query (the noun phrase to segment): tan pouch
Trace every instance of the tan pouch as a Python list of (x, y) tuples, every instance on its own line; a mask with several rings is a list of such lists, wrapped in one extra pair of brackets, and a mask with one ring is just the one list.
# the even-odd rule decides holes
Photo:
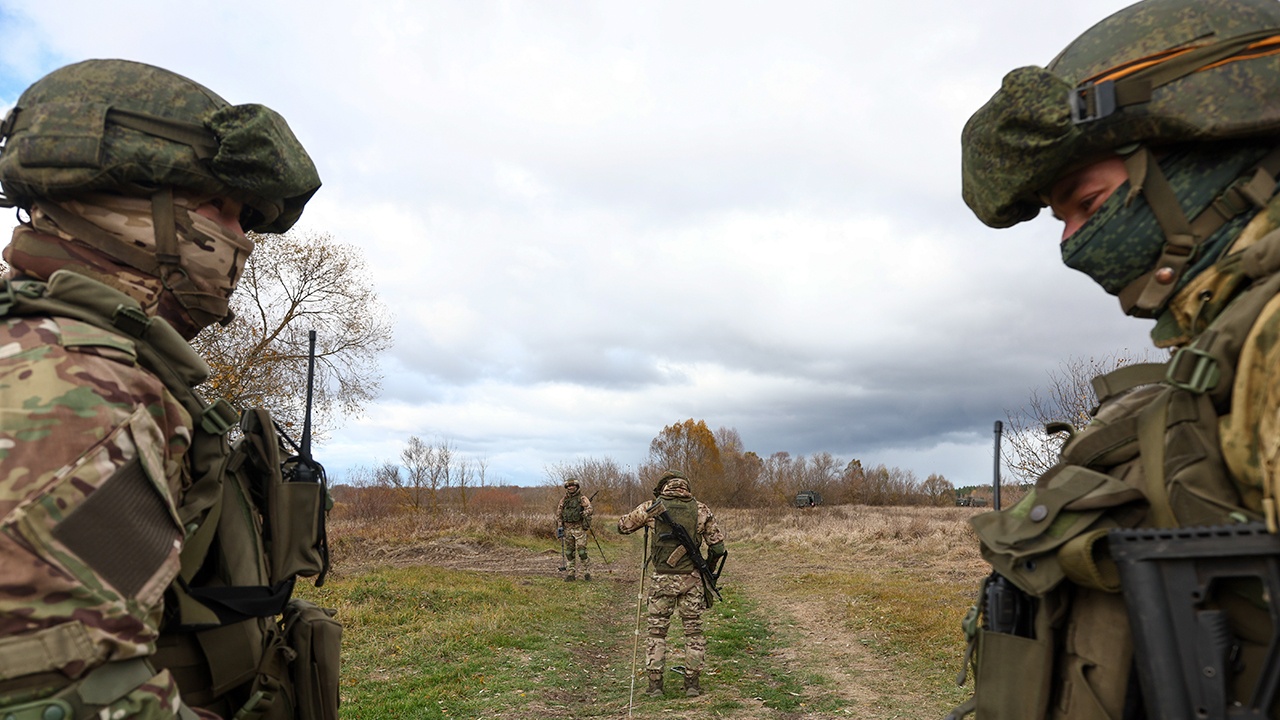
[(673, 567), (683, 559), (687, 553), (686, 548), (682, 545), (676, 548), (665, 560), (666, 565)]
[(295, 598), (289, 602), (282, 620), (288, 646), (296, 653), (291, 672), (295, 695), (297, 720), (337, 720), (339, 704), (339, 675), (342, 625), (335, 619), (336, 611), (319, 607), (307, 601)]

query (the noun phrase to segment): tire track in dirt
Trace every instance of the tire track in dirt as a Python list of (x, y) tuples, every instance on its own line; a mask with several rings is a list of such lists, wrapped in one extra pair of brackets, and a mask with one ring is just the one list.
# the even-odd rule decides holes
[(829, 680), (831, 684), (816, 689), (817, 693), (831, 692), (842, 699), (848, 706), (837, 712), (813, 712), (785, 715), (789, 719), (819, 720), (854, 717), (870, 720), (887, 720), (905, 717), (892, 708), (910, 707), (919, 700), (894, 691), (897, 671), (865, 645), (867, 638), (846, 624), (842, 600), (836, 598), (805, 594), (803, 588), (803, 575), (833, 571), (831, 567), (816, 563), (798, 562), (794, 555), (743, 549), (736, 564), (740, 569), (731, 576), (727, 572), (725, 579), (743, 589), (754, 601), (784, 647), (778, 658), (792, 671), (816, 674)]

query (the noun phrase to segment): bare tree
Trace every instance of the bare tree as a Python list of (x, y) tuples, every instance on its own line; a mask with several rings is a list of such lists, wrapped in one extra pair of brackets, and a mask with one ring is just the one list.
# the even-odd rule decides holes
[(1047, 371), (1046, 385), (1031, 390), (1027, 404), (1015, 410), (1006, 410), (1007, 423), (1002, 444), (1002, 460), (1018, 483), (1031, 483), (1055, 464), (1066, 437), (1065, 433), (1048, 434), (1044, 428), (1050, 422), (1064, 422), (1079, 430), (1087, 425), (1098, 401), (1091, 382), (1094, 377), (1105, 374), (1123, 366), (1146, 362), (1164, 362), (1168, 356), (1162, 351), (1147, 349), (1139, 353), (1127, 349), (1097, 358), (1071, 357), (1061, 363), (1058, 369)]
[(587, 457), (570, 461), (555, 463), (544, 468), (546, 484), (559, 486), (570, 477), (577, 479), (583, 492), (593, 497), (598, 509), (607, 506), (618, 510), (629, 509), (640, 502), (643, 497), (637, 477), (629, 468), (625, 468), (612, 458), (608, 457), (599, 458)]
[(476, 469), (473, 461), (463, 458), (457, 462), (456, 475), (456, 480), (459, 491), (459, 497), (461, 509), (465, 514), (467, 508), (467, 488), (473, 484), (476, 474)]
[[(400, 454), (401, 463), (407, 473), (397, 485), (409, 491), (409, 504), (416, 512), (423, 507), (424, 494), (429, 495), (431, 507), (436, 508), (436, 487), (431, 478), (431, 470), (434, 464), (433, 448), (416, 436), (411, 436)], [(396, 477), (401, 477), (397, 468)]]
[(376, 357), (391, 345), (391, 319), (369, 279), (360, 250), (337, 242), (329, 234), (292, 231), (282, 235), (250, 234), (256, 245), (230, 306), (235, 315), (227, 326), (213, 325), (201, 332), (191, 343), (212, 369), (210, 379), (198, 388), (210, 401), (221, 396), (239, 408), (265, 407), (286, 427), (301, 428), (306, 392), (308, 330), (317, 331), (314, 433), (317, 439), (378, 395), (381, 380)]
[(936, 506), (955, 505), (955, 486), (943, 476), (938, 474), (930, 474), (920, 486), (920, 491), (924, 497), (925, 502), (929, 505)]

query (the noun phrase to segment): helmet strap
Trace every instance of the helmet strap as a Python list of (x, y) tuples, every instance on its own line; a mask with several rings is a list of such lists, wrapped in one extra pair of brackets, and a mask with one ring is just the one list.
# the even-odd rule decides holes
[(221, 321), (226, 317), (228, 310), (228, 300), (222, 296), (204, 291), (195, 285), (181, 266), (177, 235), (178, 221), (171, 187), (164, 187), (151, 196), (152, 215), (156, 245), (155, 260), (157, 266), (156, 273), (165, 288), (171, 292), (199, 328)]
[(154, 275), (158, 266), (155, 256), (151, 253), (112, 235), (53, 201), (43, 200), (39, 202), (40, 210), (61, 228), (81, 242), (107, 254), (111, 258), (130, 266), (144, 273)]
[(1137, 278), (1118, 294), (1125, 313), (1139, 317), (1153, 317), (1167, 302), (1179, 285), (1179, 281), (1202, 243), (1234, 218), (1251, 209), (1263, 209), (1275, 192), (1280, 171), (1280, 146), (1274, 148), (1256, 164), (1228, 187), (1193, 219), (1188, 219), (1177, 197), (1150, 148), (1144, 145), (1124, 158), (1131, 187), (1126, 203), (1143, 194), (1166, 238), (1160, 256), (1152, 270)]

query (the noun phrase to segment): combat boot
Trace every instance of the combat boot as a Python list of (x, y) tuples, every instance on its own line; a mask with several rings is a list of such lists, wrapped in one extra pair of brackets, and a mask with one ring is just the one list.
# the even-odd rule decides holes
[(564, 580), (567, 582), (572, 582), (576, 580), (575, 574), (571, 573), (570, 573), (565, 576)]
[(663, 680), (663, 675), (661, 671), (656, 672), (649, 672), (649, 685), (646, 694), (653, 697), (660, 697), (664, 695)]
[(696, 697), (701, 695), (699, 683), (699, 672), (686, 670), (684, 674), (684, 689), (686, 697)]
[(591, 574), (590, 572), (586, 572), (585, 574), (584, 572), (584, 580), (586, 581), (590, 581), (591, 579)]

